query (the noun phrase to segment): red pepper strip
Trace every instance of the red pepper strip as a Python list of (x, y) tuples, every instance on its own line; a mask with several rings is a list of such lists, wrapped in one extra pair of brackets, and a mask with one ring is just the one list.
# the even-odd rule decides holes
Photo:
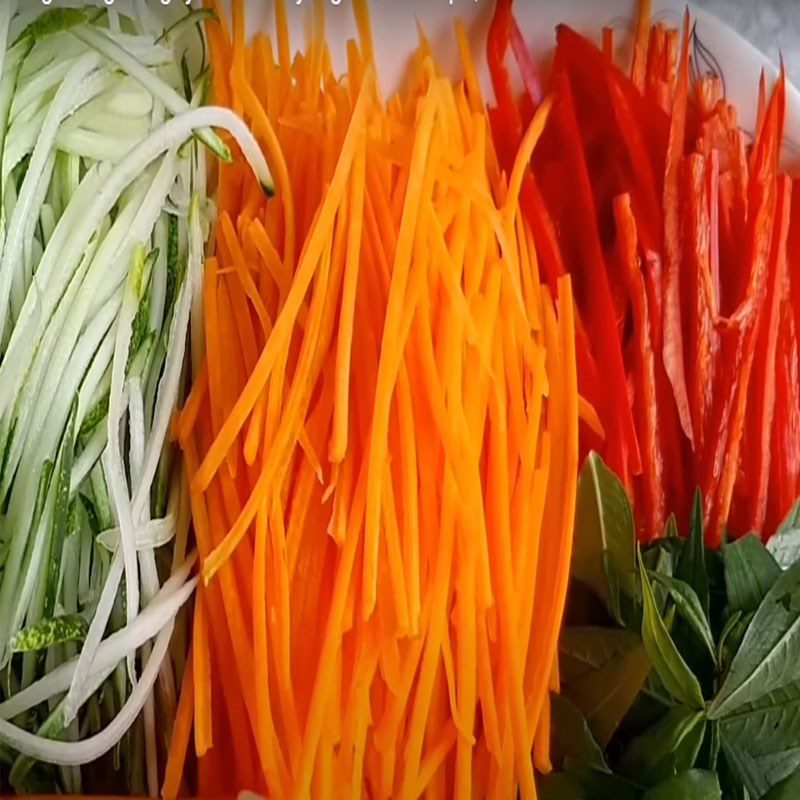
[[(571, 75), (573, 91), (577, 91), (575, 79), (579, 79), (582, 86), (586, 87), (584, 93), (574, 95), (579, 101), (579, 108), (584, 109), (584, 102), (598, 108), (593, 120), (604, 132), (608, 131), (608, 111), (603, 104), (609, 84), (613, 82), (624, 97), (631, 114), (635, 119), (651, 163), (651, 169), (655, 175), (663, 174), (665, 154), (669, 136), (669, 118), (656, 103), (641, 94), (627, 76), (607, 60), (594, 44), (566, 25), (560, 25), (557, 30), (557, 42), (556, 61)], [(613, 101), (609, 95), (609, 102)]]
[(510, 40), (513, 19), (512, 14), (512, 0), (497, 0), (487, 39), (487, 60), (497, 105), (489, 112), (497, 150), (503, 167), (508, 168), (515, 155), (523, 133), (522, 121), (511, 86), (511, 82), (505, 64), (505, 59)]
[[(712, 544), (720, 540), (723, 526), (727, 525), (738, 469), (750, 378), (754, 359), (759, 317), (766, 287), (767, 264), (772, 237), (775, 203), (774, 191), (778, 146), (776, 135), (779, 128), (780, 83), (769, 102), (761, 138), (755, 143), (749, 202), (750, 212), (747, 223), (747, 261), (750, 265), (750, 277), (746, 296), (731, 318), (724, 321), (724, 327), (741, 333), (737, 353), (740, 368), (730, 376), (732, 406), (729, 426), (718, 427), (718, 446), (724, 437), (728, 440), (721, 449), (717, 447), (714, 451), (716, 462), (713, 467), (721, 469), (718, 486), (714, 481), (715, 473), (710, 474), (707, 493), (716, 496), (716, 505), (709, 534)], [(730, 524), (731, 532), (735, 534), (747, 532)]]
[(714, 371), (718, 335), (714, 329), (714, 290), (710, 264), (711, 232), (706, 184), (707, 162), (703, 155), (696, 153), (687, 157), (685, 171), (685, 226), (684, 239), (686, 243), (687, 293), (689, 315), (692, 323), (688, 332), (688, 369), (690, 373), (692, 423), (695, 439), (694, 444), (695, 452), (702, 452), (713, 399)]
[(514, 17), (512, 15), (510, 41), (512, 50), (520, 71), (526, 91), (533, 104), (534, 110), (540, 105), (544, 97), (544, 91), (540, 74), (537, 66), (525, 42), (524, 37)]
[(617, 227), (619, 256), (624, 274), (627, 280), (631, 299), (635, 345), (635, 393), (634, 402), (637, 412), (641, 443), (647, 453), (642, 477), (643, 489), (643, 513), (637, 509), (639, 518), (644, 521), (640, 528), (643, 532), (644, 542), (662, 533), (665, 519), (665, 500), (663, 486), (663, 458), (660, 447), (658, 432), (658, 405), (655, 382), (655, 361), (651, 338), (651, 329), (646, 292), (639, 260), (636, 224), (631, 208), (630, 195), (621, 195), (614, 199), (614, 215)]
[(723, 89), (721, 79), (715, 75), (707, 75), (700, 78), (695, 84), (695, 91), (700, 111), (704, 120), (709, 118), (716, 112), (718, 103), (724, 99)]
[(604, 55), (609, 61), (613, 62), (614, 58), (614, 32), (612, 27), (603, 27), (602, 32), (602, 51)]
[(745, 477), (750, 472), (752, 479), (747, 481), (747, 489), (750, 496), (750, 513), (747, 530), (763, 532), (766, 514), (771, 452), (771, 438), (775, 407), (776, 377), (776, 358), (781, 305), (786, 272), (786, 244), (789, 226), (791, 202), (791, 180), (785, 176), (778, 178), (777, 200), (773, 235), (770, 257), (771, 280), (765, 306), (760, 322), (760, 330), (751, 400), (752, 412), (748, 411), (753, 441), (746, 467), (750, 467), (752, 471), (745, 469)]
[(768, 253), (770, 242), (763, 232), (772, 230), (771, 215), (774, 210), (774, 183), (783, 128), (782, 116), (785, 112), (785, 80), (777, 83), (769, 102), (760, 136), (755, 142), (751, 156), (751, 177), (749, 190), (746, 251), (747, 262), (750, 267), (747, 279), (747, 288), (744, 298), (731, 317), (743, 329), (754, 321), (766, 279)]
[[(690, 481), (684, 470), (680, 426), (674, 407), (671, 389), (661, 358), (655, 358), (655, 379), (658, 410), (658, 427), (660, 439), (660, 447), (664, 460), (664, 484), (667, 507), (676, 512), (686, 511), (687, 518), (691, 500), (689, 491)], [(644, 263), (644, 275), (651, 326), (651, 342), (654, 353), (661, 353), (663, 328), (662, 265), (660, 256), (654, 252), (647, 252)]]
[(609, 465), (624, 480), (631, 473), (640, 474), (641, 462), (632, 412), (626, 396), (626, 381), (620, 341), (617, 331), (613, 300), (597, 228), (597, 218), (590, 180), (579, 131), (569, 81), (565, 73), (559, 69), (553, 77), (553, 89), (558, 99), (554, 112), (560, 124), (560, 133), (567, 152), (572, 154), (568, 161), (572, 173), (574, 198), (582, 232), (578, 244), (581, 254), (588, 308), (586, 319), (596, 338), (598, 368), (611, 388), (605, 395), (605, 407), (599, 409), (603, 423), (608, 419), (614, 424), (606, 428), (610, 450)]
[(662, 218), (655, 175), (638, 122), (618, 82), (612, 74), (608, 81), (611, 100), (620, 134), (625, 143), (636, 180), (636, 195), (639, 201), (636, 205), (642, 206), (645, 213), (645, 220), (637, 214), (644, 250), (660, 251), (662, 246)]
[(707, 176), (707, 198), (711, 238), (709, 250), (711, 281), (713, 293), (712, 300), (712, 310), (715, 320), (720, 314), (720, 277), (719, 242), (719, 151), (715, 149), (710, 152)]
[[(793, 265), (800, 264), (800, 179), (795, 179), (794, 184), (793, 198), (788, 246), (788, 262)], [(795, 269), (790, 271), (789, 282), (790, 297), (795, 326), (800, 322), (800, 275)]]
[(689, 15), (687, 10), (684, 16), (682, 54), (673, 107), (664, 183), (664, 248), (665, 252), (664, 287), (664, 328), (663, 357), (666, 371), (672, 386), (676, 407), (683, 431), (690, 443), (694, 443), (692, 424), (685, 376), (680, 283), (681, 248), (678, 181), (680, 162), (683, 155), (689, 75)]
[(754, 139), (759, 140), (763, 126), (767, 100), (765, 69), (761, 68), (758, 90), (758, 97), (755, 134)]
[(640, 0), (638, 7), (635, 38), (631, 74), (631, 80), (640, 92), (644, 92), (645, 88), (648, 56), (648, 43), (650, 28), (651, 5), (650, 0)]
[(800, 473), (800, 398), (796, 391), (800, 377), (797, 334), (791, 304), (784, 302), (782, 310), (776, 368), (776, 396), (775, 415), (772, 433), (772, 453), (768, 510), (764, 531), (764, 538), (776, 529), (796, 498)]

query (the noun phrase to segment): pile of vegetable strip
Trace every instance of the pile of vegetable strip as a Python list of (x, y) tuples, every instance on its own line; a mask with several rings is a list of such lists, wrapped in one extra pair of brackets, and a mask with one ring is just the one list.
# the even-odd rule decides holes
[[(0, 593), (0, 792), (75, 792), (108, 788), (119, 793), (156, 793), (184, 667), (188, 627), (178, 613), (192, 593), (188, 487), (168, 436), (173, 411), (186, 392), (187, 333), (191, 316), (200, 321), (204, 233), (213, 210), (206, 192), (206, 147), (223, 160), (230, 160), (230, 149), (209, 126), (229, 129), (240, 141), (266, 187), (269, 177), (263, 157), (241, 121), (227, 108), (200, 108), (207, 90), (206, 44), (200, 23), (208, 13), (128, 2), (47, 9), (45, 4), (5, 2), (0, 7), (0, 190)], [(113, 756), (87, 770), (78, 767), (113, 751)]]
[(501, 178), (464, 30), (458, 29), (465, 78), (455, 84), (438, 75), (428, 43), (422, 39), (403, 92), (383, 103), (377, 87), (367, 3), (354, 3), (360, 42), (349, 42), (347, 75), (332, 74), (320, 3), (306, 51), (291, 58), (285, 2), (275, 2), (277, 38), (245, 41), (242, 3), (234, 2), (231, 28), (223, 17), (207, 24), (216, 100), (242, 110), (263, 146), (277, 183), (277, 198), (267, 203), (241, 163), (221, 167), (214, 256), (207, 260), (203, 295), (206, 353), (176, 427), (190, 477), (190, 495), (204, 578), (193, 623), (192, 664), (183, 683), (164, 795), (177, 795), (191, 739), (198, 757), (196, 780), (188, 779), (183, 790), (213, 796), (247, 786), (275, 797), (535, 797), (534, 766), (549, 767), (549, 706), (546, 689), (559, 684), (555, 655), (570, 556), (578, 459), (578, 410), (571, 283), (566, 276), (549, 289), (539, 283), (536, 249), (518, 202), (522, 174), (549, 112), (543, 105), (523, 139), (513, 170)]
[[(708, 543), (754, 531), (766, 536), (774, 531), (800, 491), (800, 396), (797, 391), (800, 283), (790, 266), (800, 258), (800, 202), (792, 194), (793, 182), (778, 170), (787, 94), (783, 72), (769, 95), (761, 80), (758, 119), (752, 140), (740, 129), (735, 108), (724, 98), (724, 84), (687, 13), (682, 32), (650, 21), (649, 0), (639, 3), (632, 62), (623, 69), (613, 61), (613, 35), (606, 30), (602, 50), (567, 26), (559, 26), (553, 67), (545, 82), (533, 67), (508, 0), (498, 0), (489, 36), (488, 57), (497, 102), (491, 113), (500, 164), (510, 171), (525, 128), (541, 101), (543, 87), (553, 95), (553, 110), (522, 187), (521, 202), (535, 238), (544, 277), (551, 289), (563, 273), (573, 277), (578, 321), (576, 338), (580, 392), (598, 412), (600, 426), (582, 428), (582, 453), (596, 448), (633, 494), (638, 536), (645, 541), (661, 535), (668, 515), (676, 512), (682, 530), (687, 529), (694, 488), (701, 490)], [(526, 86), (520, 98), (513, 93), (506, 62), (511, 48)]]

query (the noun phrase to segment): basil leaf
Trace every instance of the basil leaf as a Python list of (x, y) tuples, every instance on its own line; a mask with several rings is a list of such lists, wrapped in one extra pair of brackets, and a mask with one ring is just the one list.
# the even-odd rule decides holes
[(650, 576), (659, 584), (666, 588), (679, 613), (705, 646), (714, 662), (717, 662), (717, 655), (708, 621), (695, 591), (686, 583), (682, 581), (657, 572), (651, 572)]
[(740, 610), (746, 612), (755, 611), (780, 574), (781, 569), (773, 557), (755, 534), (750, 534), (724, 547), (722, 551), (725, 570), (725, 577), (729, 608), (733, 611)]
[(594, 738), (585, 719), (577, 707), (565, 697), (551, 692), (550, 702), (552, 733), (552, 745), (555, 756), (560, 761), (569, 760), (598, 770), (609, 772), (602, 750)]
[(697, 595), (704, 613), (708, 617), (709, 605), (709, 589), (705, 558), (702, 499), (699, 490), (695, 494), (692, 511), (689, 542), (683, 549), (677, 561), (675, 572), (675, 577), (691, 586)]
[(789, 776), (772, 787), (762, 798), (762, 800), (796, 800), (800, 795), (800, 770), (797, 770)]
[(650, 786), (658, 784), (675, 775), (690, 769), (694, 766), (704, 738), (705, 724), (705, 714), (701, 711), (694, 711), (684, 706), (677, 706), (670, 709), (661, 720), (633, 740), (625, 751), (618, 765), (620, 773), (644, 785)]
[[(608, 605), (617, 620), (621, 617), (618, 590), (633, 592), (635, 585), (635, 534), (632, 508), (624, 487), (616, 476), (605, 465), (599, 455), (593, 452), (588, 455), (580, 474), (577, 491), (574, 546), (572, 562), (572, 573), (574, 577), (590, 586)], [(614, 581), (619, 581), (619, 586), (609, 585), (603, 557), (604, 553), (613, 569)]]
[(797, 680), (798, 661), (800, 657), (800, 605), (797, 601), (800, 590), (800, 561), (778, 578), (757, 610), (719, 691), (709, 708), (709, 718), (727, 717), (738, 708), (757, 701), (775, 690), (786, 686)]
[(701, 709), (705, 706), (699, 682), (687, 665), (674, 643), (665, 624), (658, 612), (650, 583), (646, 572), (641, 563), (641, 555), (639, 553), (640, 571), (644, 609), (642, 627), (642, 639), (647, 653), (664, 686), (670, 695), (686, 705), (696, 709)]
[(674, 777), (664, 782), (658, 786), (648, 791), (643, 795), (642, 800), (675, 800), (679, 798), (683, 800), (717, 800), (722, 797), (719, 781), (715, 773), (698, 770), (690, 770)]

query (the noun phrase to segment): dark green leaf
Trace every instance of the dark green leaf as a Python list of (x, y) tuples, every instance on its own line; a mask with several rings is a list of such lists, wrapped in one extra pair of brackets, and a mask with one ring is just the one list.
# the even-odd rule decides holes
[(618, 776), (573, 764), (567, 764), (565, 772), (553, 774), (541, 778), (542, 790), (540, 797), (544, 800), (640, 800), (642, 788)]
[(670, 709), (661, 720), (631, 742), (620, 760), (618, 767), (620, 773), (643, 785), (652, 786), (693, 767), (704, 738), (705, 718), (703, 711), (694, 711), (684, 706), (677, 706)]
[(721, 730), (727, 740), (755, 758), (769, 755), (792, 748), (800, 747), (800, 678), (793, 683), (764, 694), (752, 702), (737, 706), (729, 715), (720, 719)]
[(704, 543), (702, 499), (698, 490), (695, 495), (691, 520), (690, 538), (687, 546), (682, 550), (681, 555), (676, 564), (675, 577), (691, 586), (697, 595), (704, 613), (708, 617), (709, 603), (709, 594), (708, 579), (705, 562), (705, 548)]
[(800, 608), (796, 601), (800, 585), (800, 561), (780, 576), (765, 597), (748, 628), (722, 685), (708, 711), (711, 718), (730, 716), (736, 709), (758, 701), (772, 692), (796, 681), (800, 654)]
[(618, 598), (608, 591), (603, 556), (605, 552), (622, 590), (632, 592), (634, 588), (635, 556), (635, 536), (632, 510), (629, 499), (621, 482), (605, 465), (596, 453), (590, 453), (581, 471), (577, 492), (575, 539), (572, 564), (573, 576), (590, 586), (602, 598), (606, 600), (618, 620), (620, 613)]
[(650, 670), (650, 663), (641, 643), (636, 636), (624, 630), (591, 628), (566, 628), (562, 637), (559, 662), (564, 682), (563, 693), (581, 711), (597, 741), (604, 746), (608, 742), (639, 693)]
[(711, 631), (705, 614), (695, 591), (686, 583), (682, 581), (657, 572), (652, 572), (650, 576), (667, 590), (679, 613), (704, 645), (710, 654), (712, 661), (716, 661), (716, 652)]
[(745, 613), (755, 611), (782, 571), (774, 559), (756, 535), (750, 534), (722, 548), (725, 570), (725, 577), (730, 611), (741, 611)]
[(642, 800), (719, 800), (722, 796), (716, 773), (698, 770), (690, 770), (674, 777), (643, 794)]
[(577, 707), (566, 698), (555, 693), (550, 696), (552, 735), (552, 746), (554, 754), (559, 763), (568, 758), (573, 762), (603, 771), (609, 771), (603, 753), (593, 736), (585, 719)]
[(797, 770), (789, 776), (775, 785), (763, 796), (762, 800), (796, 800), (800, 795), (800, 770)]
[(650, 583), (646, 571), (641, 565), (640, 555), (640, 571), (644, 608), (642, 627), (642, 639), (648, 655), (667, 691), (675, 698), (686, 705), (696, 709), (703, 709), (704, 701), (700, 685), (674, 644), (665, 624), (658, 612)]
[(744, 787), (750, 795), (758, 799), (770, 788), (770, 784), (759, 765), (748, 753), (729, 741), (723, 731), (721, 735), (721, 744), (726, 768), (732, 773), (733, 783)]
[(562, 680), (568, 684), (604, 666), (618, 657), (639, 647), (641, 643), (640, 638), (631, 632), (621, 629), (590, 626), (577, 626), (564, 628), (559, 643), (559, 667)]
[(719, 641), (716, 646), (720, 665), (724, 670), (729, 665), (738, 651), (749, 625), (753, 618), (753, 613), (743, 615), (740, 610), (729, 616), (719, 636)]

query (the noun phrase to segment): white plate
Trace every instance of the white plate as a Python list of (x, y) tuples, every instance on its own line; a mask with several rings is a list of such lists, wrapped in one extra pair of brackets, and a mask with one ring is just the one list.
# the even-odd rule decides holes
[[(484, 55), (487, 30), (495, 0), (370, 0), (373, 33), (381, 83), (384, 89), (391, 90), (399, 84), (409, 55), (417, 45), (417, 20), (433, 45), (437, 61), (449, 74), (458, 75), (458, 55), (451, 26), (460, 17), (468, 28), (483, 83), (489, 87)], [(535, 56), (544, 60), (554, 47), (556, 26), (563, 21), (581, 32), (598, 38), (603, 25), (615, 28), (615, 40), (623, 51), (629, 41), (637, 0), (516, 0), (515, 13), (522, 31)], [(758, 80), (762, 68), (773, 81), (778, 69), (758, 50), (716, 17), (690, 3), (697, 38), (719, 66), (728, 97), (738, 109), (742, 128), (752, 132), (756, 113)], [(344, 71), (346, 40), (357, 36), (350, 0), (323, 0), (327, 11), (327, 35), (335, 68)], [(786, 160), (800, 163), (800, 91), (790, 86), (787, 101)], [(287, 0), (293, 48), (297, 49), (303, 41), (309, 12), (315, 0)], [(273, 31), (272, 2), (268, 0), (246, 0), (248, 32)], [(682, 0), (653, 0), (653, 17), (679, 27), (685, 4)]]

